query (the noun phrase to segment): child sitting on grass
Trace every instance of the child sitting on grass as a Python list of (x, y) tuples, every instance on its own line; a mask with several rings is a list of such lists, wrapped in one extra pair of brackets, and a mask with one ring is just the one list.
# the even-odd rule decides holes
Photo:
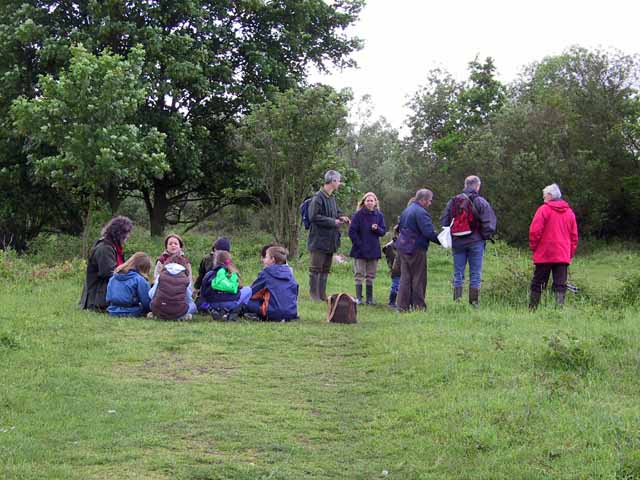
[(271, 321), (286, 321), (298, 318), (297, 309), (297, 300), (299, 287), (293, 276), (292, 270), (287, 264), (287, 251), (284, 247), (275, 245), (267, 248), (263, 261), (263, 269), (251, 286), (252, 295), (245, 307), (246, 317)]
[(214, 320), (234, 321), (238, 319), (242, 306), (246, 303), (251, 295), (251, 287), (243, 287), (238, 270), (232, 262), (231, 254), (225, 250), (216, 251), (214, 268), (205, 275), (202, 282), (198, 306), (200, 311), (209, 311)]
[(198, 296), (205, 275), (215, 267), (215, 254), (219, 251), (225, 251), (230, 252), (231, 248), (230, 241), (224, 237), (220, 237), (213, 243), (211, 252), (202, 259), (199, 266), (198, 275), (194, 284), (194, 291)]
[(151, 300), (150, 306), (151, 310), (150, 318), (156, 317), (165, 320), (190, 320), (197, 309), (191, 298), (192, 294), (190, 282), (187, 270), (188, 260), (182, 254), (175, 254), (168, 257), (165, 261), (162, 269), (154, 285), (151, 289), (149, 293)]
[(192, 271), (190, 262), (184, 254), (183, 250), (184, 246), (184, 242), (180, 236), (174, 233), (167, 235), (164, 241), (165, 250), (160, 257), (158, 257), (154, 270), (153, 281), (155, 283), (168, 259), (173, 256), (181, 256), (185, 260), (184, 264), (190, 285), (192, 282)]
[(400, 264), (395, 245), (395, 243), (399, 235), (399, 225), (395, 225), (393, 229), (393, 236), (391, 241), (384, 245), (382, 250), (385, 255), (388, 267), (389, 267), (391, 279), (391, 283), (388, 306), (392, 308), (396, 308), (396, 301), (400, 280)]
[(116, 268), (113, 275), (108, 282), (106, 299), (108, 304), (107, 310), (110, 315), (119, 317), (126, 316), (136, 317), (141, 316), (149, 311), (150, 306), (148, 277), (151, 267), (151, 261), (148, 255), (143, 252), (136, 252), (131, 258), (121, 265)]

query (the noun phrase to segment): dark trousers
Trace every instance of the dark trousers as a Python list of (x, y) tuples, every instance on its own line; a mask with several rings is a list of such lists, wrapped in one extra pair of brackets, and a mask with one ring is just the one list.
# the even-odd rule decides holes
[(399, 310), (406, 310), (412, 307), (416, 309), (426, 309), (425, 297), (427, 282), (427, 259), (425, 250), (419, 250), (410, 255), (398, 253), (400, 261), (401, 272), (399, 288), (397, 299), (397, 305)]
[(314, 250), (310, 252), (310, 260), (309, 271), (312, 273), (324, 273), (329, 274), (331, 269), (333, 254)]
[(531, 282), (531, 291), (536, 292), (542, 292), (548, 281), (550, 275), (552, 272), (553, 279), (553, 283), (552, 287), (553, 291), (560, 293), (565, 293), (567, 288), (568, 268), (568, 264), (558, 263), (541, 263), (536, 264)]

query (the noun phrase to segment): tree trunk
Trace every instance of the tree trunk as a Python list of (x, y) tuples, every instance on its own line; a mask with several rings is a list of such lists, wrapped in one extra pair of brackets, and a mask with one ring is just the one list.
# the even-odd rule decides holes
[(170, 203), (167, 197), (167, 191), (157, 184), (156, 183), (154, 190), (153, 199), (148, 198), (148, 194), (145, 194), (145, 203), (149, 215), (150, 227), (150, 232), (151, 236), (162, 236), (167, 222), (167, 213), (170, 207)]
[(87, 258), (89, 253), (88, 240), (89, 233), (91, 226), (92, 209), (91, 204), (87, 210), (87, 213), (85, 218), (83, 231), (82, 236), (82, 258)]

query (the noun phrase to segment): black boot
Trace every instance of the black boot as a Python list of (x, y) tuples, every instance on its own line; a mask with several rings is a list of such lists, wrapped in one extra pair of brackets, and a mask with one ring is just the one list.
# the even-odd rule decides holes
[(563, 307), (565, 299), (565, 292), (557, 292), (556, 290), (555, 295), (556, 303), (558, 307)]
[(328, 275), (327, 273), (320, 273), (319, 275), (318, 288), (317, 293), (318, 291), (318, 296), (321, 301), (327, 301), (326, 289), (327, 285)]
[(455, 302), (459, 302), (462, 296), (463, 291), (463, 287), (461, 286), (459, 287), (454, 287), (453, 296), (454, 303)]
[(319, 280), (320, 274), (317, 272), (310, 272), (309, 277), (309, 291), (311, 300), (316, 301), (320, 301), (320, 297), (318, 291)]
[(479, 307), (479, 289), (477, 288), (469, 288), (469, 304), (477, 308)]
[(362, 284), (357, 284), (355, 285), (356, 293), (356, 300), (357, 304), (362, 304)]
[(528, 307), (530, 311), (532, 311), (536, 310), (539, 304), (541, 297), (541, 293), (542, 292), (530, 290), (530, 296), (529, 305)]
[(369, 305), (375, 305), (375, 303), (373, 299), (373, 284), (367, 284), (366, 287), (366, 304)]

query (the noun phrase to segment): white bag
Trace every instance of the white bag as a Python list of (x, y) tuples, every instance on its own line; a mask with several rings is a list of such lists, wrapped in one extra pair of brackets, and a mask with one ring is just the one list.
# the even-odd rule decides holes
[(453, 224), (453, 220), (450, 226), (445, 226), (442, 230), (437, 237), (439, 241), (441, 246), (446, 249), (452, 248), (452, 242), (451, 227)]

